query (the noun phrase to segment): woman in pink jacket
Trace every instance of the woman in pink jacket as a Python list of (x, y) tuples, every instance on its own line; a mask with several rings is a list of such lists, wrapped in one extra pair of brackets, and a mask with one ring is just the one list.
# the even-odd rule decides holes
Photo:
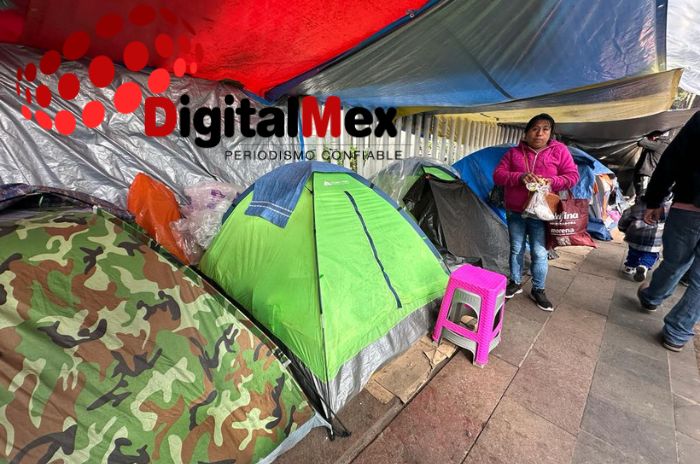
[(504, 187), (504, 196), (510, 240), (510, 279), (506, 292), (506, 298), (511, 298), (522, 291), (522, 270), (526, 239), (529, 239), (531, 259), (532, 288), (531, 296), (539, 308), (546, 311), (553, 311), (553, 305), (545, 295), (545, 283), (548, 267), (546, 244), (546, 225), (544, 221), (532, 218), (523, 218), (521, 214), (525, 208), (529, 195), (526, 185), (533, 182), (547, 182), (553, 192), (571, 189), (579, 180), (578, 170), (569, 151), (565, 145), (553, 139), (555, 123), (552, 117), (547, 114), (539, 114), (531, 119), (526, 125), (524, 138), (519, 145), (508, 150), (497, 166), (493, 176), (495, 184)]

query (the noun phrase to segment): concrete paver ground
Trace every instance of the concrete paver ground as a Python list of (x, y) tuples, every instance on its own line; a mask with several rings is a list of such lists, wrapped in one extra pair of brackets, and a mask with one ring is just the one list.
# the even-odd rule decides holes
[(663, 316), (682, 295), (682, 286), (656, 313), (641, 312), (635, 295), (638, 285), (619, 276), (626, 249), (622, 242), (600, 243), (576, 269), (568, 271), (551, 267), (547, 281), (548, 293), (556, 305), (553, 314), (538, 310), (526, 295), (530, 288), (507, 303), (501, 345), (493, 352), (488, 365), (482, 370), (471, 365), (471, 355), (460, 350), (406, 406), (397, 400), (384, 406), (364, 391), (342, 410), (339, 416), (354, 435), (330, 441), (324, 429), (316, 429), (277, 461), (283, 463), (548, 463), (700, 463), (700, 350), (698, 337), (680, 353), (672, 353), (661, 347), (658, 336), (663, 323)]

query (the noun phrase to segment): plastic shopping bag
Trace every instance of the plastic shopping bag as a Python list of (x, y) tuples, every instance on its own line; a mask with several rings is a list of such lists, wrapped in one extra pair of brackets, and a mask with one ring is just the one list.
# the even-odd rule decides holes
[(587, 246), (595, 248), (596, 246), (591, 237), (587, 232), (588, 218), (589, 200), (585, 199), (574, 199), (570, 193), (566, 199), (562, 198), (560, 202), (559, 211), (553, 221), (548, 222), (547, 226), (548, 244), (547, 248), (551, 249), (562, 246)]
[(524, 217), (529, 217), (539, 219), (545, 221), (550, 221), (555, 219), (555, 215), (550, 206), (548, 199), (548, 195), (550, 195), (550, 188), (548, 184), (538, 184), (536, 188), (532, 193), (523, 214)]

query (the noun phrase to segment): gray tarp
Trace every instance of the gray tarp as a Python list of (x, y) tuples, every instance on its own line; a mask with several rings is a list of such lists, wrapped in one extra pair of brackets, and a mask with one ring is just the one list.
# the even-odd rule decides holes
[[(116, 87), (123, 82), (134, 81), (139, 83), (145, 97), (151, 96), (146, 85), (148, 74), (131, 72), (120, 66), (116, 66), (116, 76), (109, 88), (97, 89), (91, 85), (82, 85), (78, 97), (69, 101), (54, 97), (46, 112), (53, 117), (56, 111), (63, 109), (72, 112), (78, 121), (77, 130), (69, 136), (60, 135), (55, 130), (47, 131), (22, 116), (21, 107), (25, 101), (15, 91), (17, 69), (31, 62), (38, 64), (41, 56), (38, 52), (13, 45), (0, 45), (0, 132), (0, 183), (18, 182), (36, 185), (45, 185), (82, 191), (121, 205), (125, 204), (126, 192), (135, 175), (141, 171), (159, 179), (180, 195), (183, 187), (212, 179), (247, 186), (258, 177), (284, 162), (280, 161), (235, 160), (225, 156), (227, 150), (266, 152), (299, 149), (298, 139), (286, 137), (279, 138), (243, 137), (237, 132), (233, 138), (223, 138), (218, 147), (200, 148), (194, 144), (194, 132), (186, 139), (174, 133), (162, 138), (144, 136), (143, 104), (131, 115), (118, 114), (111, 102)], [(190, 97), (190, 108), (195, 109), (201, 106), (224, 107), (224, 96), (231, 93), (236, 99), (235, 107), (246, 95), (229, 85), (193, 78), (174, 78), (168, 91), (163, 95), (174, 101), (186, 92)], [(88, 129), (80, 122), (82, 107), (90, 100), (100, 100), (106, 107), (106, 121), (96, 129)], [(88, 82), (86, 65), (82, 62), (63, 62), (59, 73), (74, 72), (81, 82)], [(56, 74), (49, 76), (41, 75), (41, 80), (57, 95), (57, 78)], [(34, 110), (39, 108), (34, 101), (30, 107)], [(36, 87), (36, 80), (32, 85), (32, 92)]]
[(666, 15), (664, 0), (612, 0), (589, 2), (574, 0), (455, 0), (442, 2), (421, 16), (385, 37), (298, 84), (293, 93), (324, 97), (335, 95), (353, 105), (376, 106), (434, 106), (463, 107), (496, 103), (548, 94), (630, 76), (664, 70)]
[(557, 132), (566, 143), (579, 147), (594, 156), (616, 172), (623, 187), (627, 187), (632, 174), (626, 174), (626, 170), (631, 173), (641, 149), (636, 143), (652, 131), (659, 130), (663, 132), (670, 131), (672, 137), (676, 129), (682, 127), (692, 115), (696, 113), (700, 108), (684, 110), (668, 111), (651, 116), (626, 120), (601, 122), (597, 123), (569, 123), (557, 124)]

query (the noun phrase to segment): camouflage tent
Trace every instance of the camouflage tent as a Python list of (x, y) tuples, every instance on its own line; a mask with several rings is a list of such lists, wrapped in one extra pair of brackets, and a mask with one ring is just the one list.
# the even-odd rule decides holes
[(174, 263), (140, 232), (104, 210), (80, 210), (73, 207), (54, 207), (50, 210), (0, 210), (0, 462), (221, 463), (268, 461), (305, 435), (319, 420), (286, 367), (284, 355), (246, 317), (189, 268)]

